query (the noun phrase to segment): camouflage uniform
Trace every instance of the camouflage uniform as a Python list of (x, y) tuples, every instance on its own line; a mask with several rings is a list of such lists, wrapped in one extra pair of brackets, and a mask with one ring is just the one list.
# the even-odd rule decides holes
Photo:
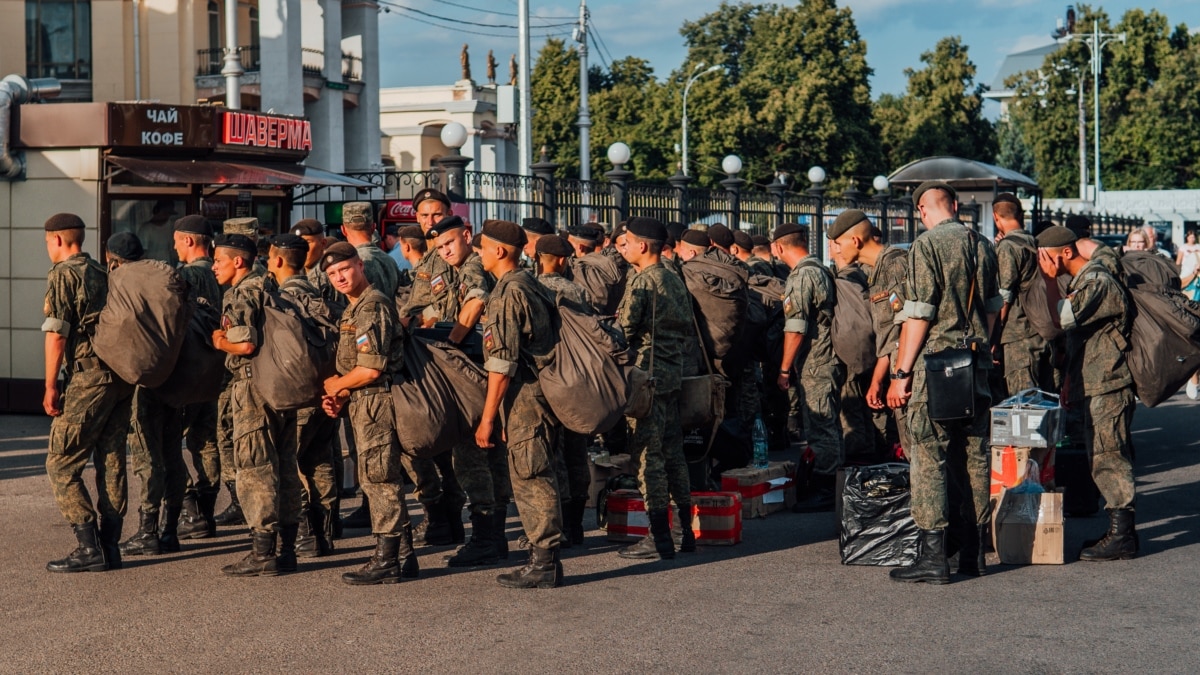
[[(872, 378), (872, 369), (851, 378), (847, 368), (846, 378), (840, 393), (840, 411), (839, 418), (843, 431), (844, 459), (848, 461), (874, 463), (878, 460), (876, 454), (879, 449), (876, 444), (875, 431), (872, 412), (866, 402), (866, 394)], [(866, 267), (857, 263), (844, 266), (836, 272), (838, 278), (851, 281), (863, 289), (865, 294), (869, 285)]]
[(399, 313), (401, 317), (414, 317), (435, 316), (436, 310), (429, 308), (442, 296), (453, 292), (456, 282), (456, 272), (434, 248), (430, 248), (414, 268), (412, 289), (408, 299)]
[[(236, 473), (234, 448), (233, 410), (231, 400), (231, 394), (233, 378), (231, 372), (226, 378), (217, 402), (217, 443), (221, 481), (227, 485), (235, 483)], [(246, 290), (256, 287), (260, 293), (266, 285), (268, 279), (263, 272), (251, 271), (239, 285), (245, 285)], [(231, 289), (224, 287), (222, 299), (222, 309)]]
[(364, 273), (369, 283), (388, 297), (395, 297), (400, 281), (400, 271), (394, 259), (389, 256), (377, 245), (373, 243), (364, 243), (356, 247), (359, 256), (363, 263)]
[(784, 297), (784, 331), (804, 335), (804, 343), (792, 366), (793, 371), (798, 371), (798, 382), (803, 395), (803, 426), (808, 442), (815, 456), (814, 474), (832, 477), (845, 460), (840, 419), (840, 393), (846, 378), (846, 370), (834, 354), (831, 329), (836, 290), (832, 275), (812, 256), (798, 263), (787, 279)]
[(756, 256), (752, 256), (745, 263), (752, 274), (767, 276), (769, 277), (774, 276), (774, 270), (769, 262)]
[(683, 450), (682, 430), (679, 425), (679, 395), (686, 351), (693, 344), (694, 324), (691, 301), (682, 279), (672, 274), (660, 263), (642, 269), (630, 281), (618, 310), (617, 321), (636, 357), (635, 364), (642, 369), (651, 370), (651, 351), (653, 355), (654, 400), (651, 413), (643, 419), (628, 419), (631, 431), (629, 447), (638, 468), (638, 476), (647, 511), (667, 510), (672, 498), (681, 509), (689, 508), (691, 503), (689, 474)]
[[(566, 271), (567, 278), (584, 288), (593, 310), (601, 316), (613, 316), (621, 299), (627, 279), (626, 272), (630, 267), (618, 254), (619, 262), (606, 252), (602, 251), (590, 253), (580, 258), (571, 258)], [(582, 272), (585, 267), (588, 272)]]
[[(220, 456), (217, 445), (217, 401), (208, 401), (186, 405), (182, 411), (182, 426), (187, 448), (192, 457), (192, 464), (196, 473), (195, 488), (201, 491), (218, 491), (221, 478)], [(179, 272), (197, 298), (201, 298), (214, 308), (220, 308), (222, 299), (221, 290), (212, 271), (212, 258), (202, 257), (179, 268)]]
[[(868, 291), (876, 338), (876, 358), (889, 358), (890, 372), (896, 369), (896, 355), (899, 345), (900, 325), (895, 319), (904, 306), (908, 271), (908, 259), (905, 250), (893, 247), (888, 247), (876, 257), (876, 265), (872, 267), (868, 276)], [(907, 435), (906, 411), (903, 407), (893, 411), (901, 446), (907, 449), (911, 445)], [(886, 400), (886, 390), (880, 393)]]
[[(589, 437), (564, 428), (558, 443), (558, 454), (561, 459), (556, 468), (561, 495), (564, 501), (582, 496), (586, 500), (591, 481), (587, 452)], [(583, 288), (558, 274), (543, 274), (538, 276), (538, 281), (561, 301), (565, 299), (582, 307), (589, 307)]]
[(180, 409), (167, 405), (156, 391), (138, 385), (133, 396), (130, 430), (127, 438), (129, 453), (133, 471), (142, 481), (140, 510), (144, 512), (157, 512), (160, 505), (181, 506), (188, 479), (180, 442), (182, 435), (182, 414)]
[[(252, 532), (270, 533), (296, 524), (300, 508), (300, 483), (296, 460), (296, 430), (294, 416), (270, 408), (252, 386), (251, 357), (229, 354), (225, 363), (233, 378), (228, 390), (233, 424), (233, 449), (238, 497), (247, 523)], [(263, 278), (246, 277), (227, 291), (223, 300), (222, 327), (230, 344), (250, 343), (258, 350), (266, 336), (260, 334), (263, 323)]]
[(1020, 303), (1020, 289), (1041, 274), (1038, 264), (1036, 243), (1032, 235), (1022, 230), (1016, 230), (1007, 234), (996, 246), (1000, 295), (1009, 306), (1008, 315), (1001, 334), (1001, 342), (1003, 349), (1004, 378), (1009, 396), (1031, 387), (1050, 391), (1053, 386), (1050, 345), (1034, 328)]
[(1136, 404), (1133, 393), (1133, 382), (1124, 353), (1128, 349), (1130, 303), (1120, 282), (1109, 273), (1103, 262), (1092, 259), (1071, 282), (1069, 298), (1060, 305), (1061, 326), (1067, 331), (1068, 379), (1067, 391), (1070, 403), (1082, 407), (1085, 413), (1085, 443), (1091, 459), (1093, 478), (1109, 509), (1134, 509), (1135, 485), (1131, 459), (1131, 423)]
[[(107, 299), (107, 276), (103, 268), (84, 253), (78, 253), (53, 266), (49, 273), (41, 331), (65, 336), (64, 365), (66, 379), (61, 398), (62, 414), (52, 418), (46, 467), (56, 502), (65, 519), (74, 526), (97, 522), (97, 510), (101, 521), (121, 523), (127, 508), (127, 486), (125, 452), (133, 387), (117, 378), (96, 357), (87, 333)], [(81, 478), (89, 457), (93, 460), (98, 495), (95, 509)]]
[[(998, 312), (1002, 302), (998, 292), (995, 255), (991, 245), (951, 218), (922, 234), (910, 249), (906, 299), (900, 320), (915, 319), (930, 321), (930, 330), (917, 355), (913, 371), (912, 395), (906, 412), (912, 447), (906, 449), (911, 462), (912, 510), (915, 523), (923, 530), (946, 530), (951, 520), (977, 526), (986, 523), (989, 515), (989, 407), (991, 402), (987, 376), (992, 364), (985, 347), (975, 359), (975, 418), (967, 421), (936, 422), (929, 418), (924, 353), (956, 347), (968, 335), (982, 339), (987, 333), (987, 314)], [(970, 272), (975, 267), (974, 286)]]
[[(530, 545), (539, 549), (558, 549), (562, 536), (562, 519), (558, 486), (552, 460), (554, 435), (559, 425), (541, 392), (536, 373), (548, 363), (557, 340), (555, 325), (557, 319), (553, 298), (524, 270), (512, 270), (499, 279), (488, 300), (484, 330), (485, 370), (511, 377), (502, 408), (513, 496)], [(500, 438), (498, 429), (493, 437)]]

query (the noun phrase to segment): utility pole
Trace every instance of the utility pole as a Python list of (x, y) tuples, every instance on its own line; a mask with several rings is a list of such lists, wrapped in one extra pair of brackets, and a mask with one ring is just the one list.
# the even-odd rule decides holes
[(590, 181), (590, 132), (591, 122), (588, 98), (589, 94), (588, 59), (588, 29), (589, 13), (586, 7), (586, 0), (581, 0), (580, 7), (579, 24), (574, 33), (574, 38), (580, 45), (579, 49), (580, 63), (579, 85), (580, 89), (580, 105), (577, 125), (579, 129), (580, 149), (580, 180), (585, 181)]
[(519, 58), (520, 118), (518, 134), (519, 174), (526, 176), (531, 175), (532, 151), (531, 120), (532, 116), (530, 62), (529, 0), (518, 0)]
[(1080, 170), (1080, 201), (1087, 201), (1088, 172), (1087, 159), (1086, 120), (1086, 111), (1083, 88), (1084, 76), (1080, 68), (1078, 76), (1078, 90), (1077, 95), (1078, 111)]
[(1086, 45), (1089, 51), (1091, 69), (1093, 77), (1094, 127), (1094, 192), (1092, 197), (1093, 205), (1097, 201), (1098, 195), (1102, 189), (1100, 147), (1100, 129), (1101, 125), (1099, 93), (1100, 87), (1100, 76), (1102, 71), (1103, 49), (1109, 43), (1115, 41), (1126, 42), (1126, 33), (1101, 33), (1098, 18), (1093, 18), (1093, 31), (1089, 34), (1073, 34), (1075, 23), (1075, 14), (1073, 6), (1068, 8), (1065, 26), (1060, 19), (1058, 28), (1051, 35), (1057, 40), (1067, 39), (1079, 41)]
[(224, 56), (224, 64), (221, 74), (225, 76), (226, 84), (226, 107), (230, 109), (240, 109), (241, 105), (240, 90), (240, 78), (244, 73), (240, 63), (237, 32), (238, 20), (238, 0), (225, 0), (225, 22), (226, 44)]

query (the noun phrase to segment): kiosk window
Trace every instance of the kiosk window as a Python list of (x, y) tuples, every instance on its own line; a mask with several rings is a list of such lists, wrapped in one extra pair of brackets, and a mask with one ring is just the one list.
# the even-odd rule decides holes
[(26, 0), (26, 53), (27, 75), (31, 77), (52, 77), (68, 80), (92, 80), (90, 0)]
[(112, 199), (112, 233), (131, 232), (138, 236), (146, 252), (146, 257), (173, 264), (179, 262), (174, 250), (174, 240), (173, 225), (175, 220), (187, 212), (187, 201), (182, 198), (161, 198), (157, 199)]

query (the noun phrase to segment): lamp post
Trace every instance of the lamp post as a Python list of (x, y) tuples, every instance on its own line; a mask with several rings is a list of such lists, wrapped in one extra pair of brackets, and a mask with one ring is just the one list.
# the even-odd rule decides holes
[(882, 175), (876, 175), (871, 183), (875, 191), (874, 197), (881, 203), (881, 220), (879, 229), (882, 235), (882, 242), (885, 246), (889, 243), (891, 226), (888, 210), (890, 198), (890, 182), (886, 176)]
[(807, 190), (807, 194), (817, 198), (817, 202), (813, 224), (809, 233), (809, 251), (821, 250), (816, 247), (821, 244), (823, 237), (824, 222), (823, 205), (823, 196), (826, 190), (824, 183), (826, 176), (825, 170), (819, 166), (812, 166), (807, 173), (807, 177), (812, 186)]
[(609, 146), (607, 153), (608, 160), (614, 165), (613, 169), (605, 173), (605, 177), (609, 180), (613, 187), (614, 199), (621, 221), (628, 220), (628, 197), (627, 190), (629, 181), (633, 176), (632, 172), (624, 169), (624, 164), (630, 160), (631, 151), (628, 145), (618, 141)]
[(682, 172), (684, 176), (689, 175), (688, 162), (688, 127), (687, 104), (690, 89), (696, 80), (705, 75), (720, 70), (722, 66), (716, 65), (712, 66), (701, 72), (697, 72), (706, 65), (701, 61), (695, 67), (691, 76), (686, 84), (683, 95), (682, 128)]
[(1088, 173), (1087, 158), (1086, 119), (1086, 109), (1084, 101), (1083, 84), (1084, 72), (1080, 69), (1075, 69), (1077, 74), (1077, 86), (1074, 91), (1067, 89), (1067, 95), (1077, 94), (1078, 112), (1079, 158), (1080, 166), (1080, 194), (1079, 199), (1084, 202), (1087, 198)]
[(722, 159), (722, 170), (727, 174), (727, 178), (721, 181), (721, 185), (726, 189), (730, 196), (730, 203), (731, 227), (735, 229), (741, 229), (740, 204), (740, 190), (745, 181), (737, 176), (743, 168), (743, 163), (739, 157), (731, 154)]
[(449, 122), (441, 129), (440, 138), (442, 142), (453, 153), (439, 158), (437, 163), (445, 169), (447, 176), (447, 194), (452, 202), (465, 203), (466, 199), (465, 190), (465, 167), (473, 161), (470, 157), (462, 156), (461, 149), (468, 137), (468, 132), (463, 124), (456, 122)]
[(1094, 126), (1094, 170), (1095, 186), (1092, 202), (1095, 203), (1102, 188), (1101, 175), (1100, 140), (1100, 107), (1099, 97), (1100, 79), (1104, 46), (1114, 41), (1126, 42), (1127, 33), (1104, 33), (1100, 31), (1098, 18), (1093, 20), (1093, 32), (1086, 34), (1070, 34), (1069, 30), (1074, 26), (1074, 11), (1068, 11), (1068, 30), (1057, 30), (1053, 35), (1057, 39), (1077, 40), (1086, 45), (1089, 51), (1091, 71), (1093, 76)]

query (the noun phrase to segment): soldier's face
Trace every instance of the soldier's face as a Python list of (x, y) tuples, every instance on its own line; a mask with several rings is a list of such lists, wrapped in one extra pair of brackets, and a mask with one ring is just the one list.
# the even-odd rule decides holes
[(333, 264), (326, 268), (325, 272), (334, 288), (345, 295), (354, 296), (359, 295), (361, 290), (367, 286), (361, 259), (352, 259)]
[(442, 258), (453, 267), (459, 267), (471, 253), (470, 232), (465, 228), (458, 228), (442, 234), (436, 238), (434, 244)]
[(213, 258), (213, 272), (219, 285), (228, 285), (232, 283), (237, 269), (236, 262), (239, 258), (228, 249), (219, 247), (215, 250)]
[(434, 224), (449, 215), (449, 210), (442, 202), (432, 199), (426, 199), (419, 204), (416, 209), (416, 215), (417, 221), (423, 232), (428, 232)]
[(306, 257), (305, 268), (309, 269), (316, 265), (317, 262), (323, 254), (326, 247), (325, 237), (321, 235), (302, 235), (302, 237), (309, 245), (309, 249)]

